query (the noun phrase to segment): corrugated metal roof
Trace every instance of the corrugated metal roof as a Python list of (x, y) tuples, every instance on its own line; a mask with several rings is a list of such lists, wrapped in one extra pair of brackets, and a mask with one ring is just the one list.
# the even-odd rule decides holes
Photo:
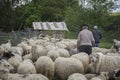
[(66, 22), (33, 22), (33, 26), (34, 30), (64, 30), (68, 31), (68, 29), (65, 23)]

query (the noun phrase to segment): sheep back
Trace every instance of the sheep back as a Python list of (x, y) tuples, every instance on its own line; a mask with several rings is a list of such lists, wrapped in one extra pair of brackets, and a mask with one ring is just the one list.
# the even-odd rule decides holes
[(35, 74), (36, 72), (36, 71), (35, 67), (30, 59), (27, 59), (25, 60), (20, 64), (18, 68), (17, 73), (22, 74)]
[(87, 72), (87, 71), (89, 64), (90, 60), (89, 62), (89, 57), (87, 53), (82, 52), (71, 56), (73, 58), (79, 59), (82, 63), (84, 67), (85, 72)]
[(56, 76), (62, 80), (66, 80), (68, 77), (69, 76), (74, 73), (84, 73), (84, 68), (82, 62), (79, 60), (74, 58), (70, 58), (58, 57), (55, 61), (55, 72)]
[(59, 57), (59, 53), (55, 50), (50, 50), (47, 55), (48, 56), (49, 56), (54, 62), (56, 58)]
[(41, 58), (40, 56), (36, 62), (35, 61), (35, 66), (38, 74), (39, 73), (40, 73), (44, 75), (50, 79), (51, 80), (53, 79), (54, 75), (54, 63), (50, 57), (45, 56), (41, 56)]
[(87, 80), (85, 76), (83, 74), (77, 73), (73, 73), (75, 74), (70, 75), (68, 79), (66, 80)]

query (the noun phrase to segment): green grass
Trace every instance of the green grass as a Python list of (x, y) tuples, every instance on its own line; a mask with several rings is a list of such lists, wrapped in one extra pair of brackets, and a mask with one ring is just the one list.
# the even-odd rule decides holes
[(65, 32), (65, 37), (71, 39), (77, 39), (78, 33), (76, 32), (72, 32), (68, 31), (70, 32)]
[(117, 13), (111, 13), (108, 15), (112, 16), (115, 16), (120, 15), (120, 12), (115, 12)]
[(99, 45), (99, 47), (104, 48), (110, 49), (113, 44), (114, 43), (106, 42), (101, 42)]

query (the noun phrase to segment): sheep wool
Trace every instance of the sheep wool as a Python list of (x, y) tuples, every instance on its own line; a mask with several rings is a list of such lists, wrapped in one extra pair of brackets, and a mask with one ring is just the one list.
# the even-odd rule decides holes
[(84, 67), (85, 72), (87, 72), (87, 71), (89, 64), (90, 60), (89, 62), (89, 57), (87, 53), (82, 52), (71, 56), (73, 58), (79, 59), (82, 63)]
[(32, 50), (31, 55), (32, 53), (32, 59), (34, 63), (40, 56), (47, 56), (47, 51), (42, 47), (44, 46), (32, 46)]
[(24, 61), (26, 59), (31, 59), (32, 61), (32, 54), (30, 53), (31, 54), (27, 54), (23, 56)]
[(8, 59), (8, 61), (14, 68), (13, 72), (17, 72), (18, 65), (19, 66), (22, 62), (22, 57), (20, 55), (16, 54), (14, 54), (14, 56)]
[[(108, 56), (101, 53), (97, 53), (93, 55), (92, 54), (91, 60), (92, 62), (96, 73), (103, 72), (107, 72), (112, 71), (116, 69), (120, 68), (120, 64), (119, 66), (120, 62), (120, 57), (118, 56)], [(109, 67), (108, 68), (108, 66), (109, 66)]]
[(48, 55), (54, 62), (56, 58), (59, 57), (59, 53), (55, 50), (51, 50), (47, 53), (47, 57)]
[(77, 73), (73, 73), (75, 74), (70, 75), (68, 79), (66, 80), (87, 80), (85, 76), (83, 74)]
[(27, 59), (25, 60), (20, 64), (18, 68), (17, 73), (22, 74), (35, 74), (36, 72), (36, 71), (35, 67), (30, 59)]
[(101, 72), (100, 75), (96, 76), (89, 80), (108, 80), (108, 72)]
[(59, 51), (58, 52), (61, 58), (62, 57), (70, 57), (70, 55), (68, 51), (65, 49), (59, 48), (55, 51)]
[(97, 76), (97, 74), (93, 74), (90, 73), (86, 74), (85, 73), (85, 77), (87, 78), (87, 80), (93, 79), (92, 78)]
[(5, 75), (3, 79), (4, 80), (50, 80), (48, 78), (41, 74), (15, 74), (5, 73), (7, 74), (3, 74)]
[(23, 79), (26, 80), (50, 80), (48, 78), (41, 74), (29, 74)]
[(51, 80), (53, 80), (54, 76), (54, 63), (50, 57), (46, 56), (41, 56), (41, 58), (40, 56), (36, 62), (35, 61), (35, 66), (38, 74), (39, 73), (40, 73), (44, 75), (50, 79)]
[(3, 78), (6, 78), (6, 75), (3, 74), (8, 73), (13, 69), (15, 68), (7, 61), (3, 59), (1, 60), (0, 61), (0, 79), (5, 80), (7, 80)]
[(67, 80), (67, 79), (71, 74), (76, 73), (84, 73), (84, 68), (82, 62), (79, 60), (74, 58), (70, 58), (58, 57), (55, 61), (55, 73), (58, 78), (60, 78), (60, 80)]

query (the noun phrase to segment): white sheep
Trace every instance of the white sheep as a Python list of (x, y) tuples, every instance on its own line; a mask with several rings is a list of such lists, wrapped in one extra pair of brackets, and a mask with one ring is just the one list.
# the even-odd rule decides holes
[(23, 74), (25, 75), (21, 74), (16, 74), (18, 73), (14, 74), (6, 73), (1, 75), (3, 76), (2, 79), (3, 80), (50, 80), (48, 78), (41, 74)]
[(57, 46), (53, 45), (48, 45), (44, 47), (46, 50), (47, 51), (53, 50), (57, 49)]
[(71, 56), (75, 54), (79, 53), (76, 47), (75, 49), (69, 48), (64, 48), (67, 49), (70, 55)]
[(77, 40), (66, 39), (62, 39), (61, 43), (65, 44), (67, 47), (68, 48), (72, 48), (72, 49), (76, 48)]
[[(108, 56), (101, 53), (98, 53), (91, 55), (91, 61), (96, 73), (103, 72), (107, 72), (112, 71), (118, 68), (120, 68), (120, 64), (119, 66), (120, 62), (120, 57), (118, 56)], [(109, 66), (109, 67), (108, 68), (108, 66)]]
[(115, 44), (115, 46), (120, 47), (120, 41), (116, 39), (113, 39), (113, 41)]
[(26, 59), (31, 59), (32, 61), (32, 54), (30, 53), (31, 54), (27, 54), (23, 56), (24, 61)]
[(35, 74), (36, 72), (35, 66), (34, 66), (32, 61), (29, 59), (27, 59), (23, 61), (19, 66), (17, 70), (17, 73), (22, 74)]
[(13, 53), (14, 57), (13, 55), (12, 57), (8, 59), (8, 61), (14, 68), (13, 72), (17, 72), (18, 65), (19, 66), (22, 62), (22, 57), (20, 55), (16, 54)]
[(60, 53), (55, 50), (51, 50), (47, 53), (47, 57), (48, 55), (54, 62), (58, 56), (59, 57), (60, 57), (59, 54)]
[(54, 63), (50, 57), (45, 56), (41, 56), (41, 58), (40, 56), (36, 62), (35, 61), (35, 66), (38, 74), (39, 73), (40, 73), (44, 75), (50, 79), (51, 80), (53, 80), (54, 76)]
[(71, 74), (76, 73), (84, 73), (84, 68), (82, 62), (79, 60), (74, 58), (70, 58), (58, 57), (55, 61), (55, 75), (59, 78), (61, 79), (59, 80), (66, 80)]
[(14, 53), (19, 54), (21, 57), (23, 54), (23, 49), (20, 47), (14, 46), (16, 47), (10, 47), (9, 51), (10, 51)]
[(15, 68), (7, 61), (8, 60), (3, 59), (1, 60), (0, 61), (0, 72), (4, 71), (2, 72), (8, 72), (8, 73), (13, 69)]
[(18, 74), (13, 74), (9, 73), (13, 68), (11, 64), (7, 61), (3, 59), (1, 60), (0, 61), (0, 79), (3, 80), (48, 80), (48, 78), (40, 74), (24, 74), (26, 75)]
[(92, 47), (92, 53), (100, 52), (104, 54), (108, 53), (109, 51), (110, 53), (110, 49), (102, 48), (96, 47)]
[(0, 61), (0, 79), (4, 80), (4, 74), (7, 73), (8, 73), (13, 69), (15, 68), (7, 61), (3, 59), (1, 60)]
[(70, 57), (70, 55), (68, 51), (65, 49), (59, 48), (55, 50), (59, 53), (60, 57)]
[(87, 72), (88, 67), (90, 62), (89, 59), (89, 57), (87, 53), (82, 52), (71, 56), (73, 58), (79, 59), (82, 63), (84, 67), (85, 72)]
[(85, 76), (83, 74), (77, 73), (73, 73), (75, 74), (70, 75), (67, 80), (87, 80)]
[(89, 80), (108, 80), (108, 72), (101, 72), (100, 75), (97, 76), (92, 78), (92, 79)]
[(41, 74), (29, 74), (23, 79), (26, 80), (50, 80), (48, 78)]
[(12, 45), (10, 40), (8, 40), (8, 42), (4, 44), (1, 44), (1, 48), (2, 47), (6, 50), (4, 51), (8, 51), (10, 49), (11, 45)]
[(98, 76), (98, 74), (94, 74), (89, 73), (85, 74), (85, 77), (88, 79), (86, 80), (90, 80), (94, 77)]
[(41, 56), (47, 56), (47, 50), (44, 49), (43, 46), (41, 46), (35, 45), (37, 46), (32, 46), (31, 53), (33, 62), (34, 62)]
[(55, 45), (59, 47), (57, 48), (67, 48), (67, 47), (64, 43), (58, 42), (56, 42)]
[(21, 47), (23, 50), (23, 56), (30, 53), (31, 51), (32, 46), (29, 46), (26, 42), (22, 42), (18, 44), (17, 47)]

